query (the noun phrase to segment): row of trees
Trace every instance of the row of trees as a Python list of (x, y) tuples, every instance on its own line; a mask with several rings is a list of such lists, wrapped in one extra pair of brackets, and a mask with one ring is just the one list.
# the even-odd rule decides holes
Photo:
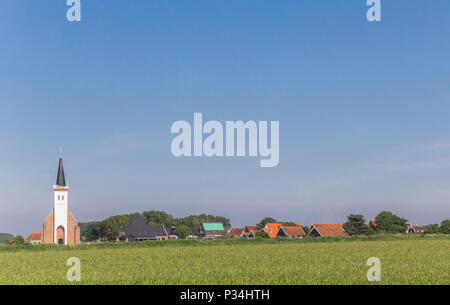
[(171, 215), (163, 211), (159, 211), (151, 210), (138, 213), (119, 215), (113, 216), (101, 221), (96, 222), (80, 223), (80, 231), (82, 240), (87, 241), (95, 240), (101, 237), (105, 237), (109, 239), (114, 239), (119, 236), (120, 233), (123, 232), (125, 227), (129, 222), (130, 217), (135, 216), (142, 216), (151, 224), (155, 226), (163, 226), (167, 228), (174, 226), (177, 226), (175, 234), (181, 238), (185, 238), (191, 234), (196, 233), (203, 222), (222, 222), (226, 228), (230, 228), (230, 220), (224, 217), (204, 214), (187, 216), (182, 218), (175, 218)]
[[(373, 234), (377, 232), (394, 233), (405, 233), (408, 225), (407, 220), (388, 211), (382, 211), (374, 219), (376, 226), (371, 226), (367, 225), (363, 215), (357, 214), (350, 214), (347, 218), (347, 222), (343, 226), (344, 230), (350, 235)], [(439, 224), (432, 224), (427, 227), (426, 233), (437, 233), (450, 234), (450, 219), (446, 219)]]
[(14, 235), (7, 233), (0, 233), (0, 244), (3, 243), (9, 243), (13, 238), (14, 240)]

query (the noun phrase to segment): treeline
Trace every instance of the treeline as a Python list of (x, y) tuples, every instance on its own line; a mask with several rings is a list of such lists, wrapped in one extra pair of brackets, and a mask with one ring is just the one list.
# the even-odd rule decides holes
[[(405, 233), (408, 226), (408, 220), (405, 219), (388, 211), (382, 211), (374, 219), (375, 225), (368, 225), (363, 215), (357, 214), (350, 214), (347, 218), (347, 222), (342, 225), (348, 235), (368, 235), (378, 233)], [(429, 234), (434, 234), (439, 233), (446, 234), (450, 234), (450, 219), (445, 219), (440, 224), (433, 224), (427, 225), (424, 233)]]
[(159, 211), (151, 210), (138, 213), (118, 215), (110, 217), (102, 221), (82, 223), (79, 223), (80, 229), (80, 233), (82, 241), (92, 241), (104, 237), (109, 240), (117, 238), (129, 222), (130, 217), (135, 216), (142, 216), (151, 224), (155, 226), (163, 226), (167, 228), (183, 225), (190, 229), (190, 234), (196, 233), (203, 222), (222, 222), (226, 228), (230, 228), (230, 220), (224, 217), (204, 214), (187, 216), (182, 218), (175, 218), (171, 215), (163, 211)]
[(14, 239), (14, 235), (7, 233), (0, 233), (0, 243), (8, 243), (12, 240)]

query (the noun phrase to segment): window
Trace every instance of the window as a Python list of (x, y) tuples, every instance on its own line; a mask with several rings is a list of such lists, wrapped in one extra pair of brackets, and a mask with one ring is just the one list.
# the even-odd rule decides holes
[(62, 200), (64, 200), (64, 194), (62, 197)]
[(60, 196), (58, 194), (58, 202), (60, 200)]

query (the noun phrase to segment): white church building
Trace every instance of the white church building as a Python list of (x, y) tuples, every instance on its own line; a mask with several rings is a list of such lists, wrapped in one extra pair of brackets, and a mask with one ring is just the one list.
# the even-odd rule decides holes
[(66, 183), (63, 164), (62, 156), (60, 156), (57, 177), (56, 183), (53, 187), (54, 197), (54, 207), (50, 214), (42, 225), (41, 234), (41, 243), (53, 243), (66, 245), (69, 244), (80, 244), (80, 229), (76, 220), (70, 212), (68, 208), (68, 198), (69, 188)]

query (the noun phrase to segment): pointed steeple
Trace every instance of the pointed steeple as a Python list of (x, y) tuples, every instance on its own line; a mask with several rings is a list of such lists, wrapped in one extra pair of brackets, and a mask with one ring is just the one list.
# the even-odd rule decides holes
[(63, 165), (62, 156), (60, 156), (58, 169), (56, 185), (59, 186), (66, 186), (64, 170)]

